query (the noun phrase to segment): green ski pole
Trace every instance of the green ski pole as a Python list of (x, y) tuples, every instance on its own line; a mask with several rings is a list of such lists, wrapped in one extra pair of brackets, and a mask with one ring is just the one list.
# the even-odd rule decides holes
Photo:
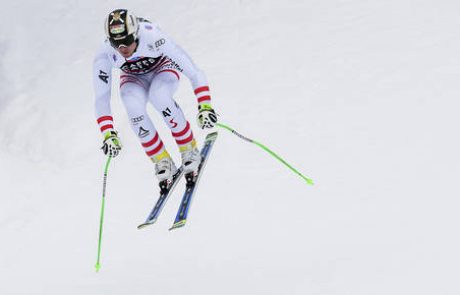
[(112, 157), (109, 156), (106, 163), (104, 173), (103, 184), (102, 201), (100, 217), (99, 233), (98, 246), (97, 261), (95, 267), (97, 273), (99, 271), (101, 267), (100, 262), (101, 246), (103, 227), (104, 217), (105, 201), (105, 197), (107, 180), (108, 168)]
[(282, 158), (274, 152), (264, 145), (252, 139), (246, 137), (236, 131), (232, 128), (228, 126), (221, 123), (217, 123), (216, 125), (221, 128), (225, 129), (233, 133), (233, 134), (246, 141), (254, 144), (258, 146), (267, 152), (286, 166), (292, 171), (303, 179), (307, 182), (307, 184), (313, 185), (313, 180), (305, 176), (296, 169), (293, 167)]

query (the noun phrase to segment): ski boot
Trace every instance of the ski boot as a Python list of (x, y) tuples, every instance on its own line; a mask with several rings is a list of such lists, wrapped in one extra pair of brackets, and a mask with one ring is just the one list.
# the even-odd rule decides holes
[(173, 179), (178, 171), (178, 170), (171, 157), (164, 157), (164, 158), (155, 163), (155, 175), (157, 176), (159, 183), (160, 188), (162, 192), (168, 190), (173, 181)]
[(182, 163), (182, 164), (187, 182), (191, 181), (192, 180), (197, 176), (199, 168), (201, 163), (202, 157), (198, 149), (194, 146), (191, 145), (181, 151)]

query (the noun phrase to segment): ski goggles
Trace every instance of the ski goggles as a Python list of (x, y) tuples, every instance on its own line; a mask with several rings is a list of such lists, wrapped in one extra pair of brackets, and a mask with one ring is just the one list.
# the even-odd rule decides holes
[(134, 33), (129, 35), (121, 39), (117, 40), (110, 38), (109, 39), (111, 46), (117, 49), (123, 46), (127, 47), (134, 43), (135, 41)]

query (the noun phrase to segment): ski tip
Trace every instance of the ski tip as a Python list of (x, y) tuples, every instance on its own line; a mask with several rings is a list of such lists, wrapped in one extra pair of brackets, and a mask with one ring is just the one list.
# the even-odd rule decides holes
[(181, 220), (181, 221), (174, 223), (172, 227), (169, 229), (170, 231), (175, 229), (180, 228), (184, 226), (185, 226), (186, 222), (186, 220)]
[(217, 138), (218, 134), (217, 130), (216, 132), (214, 132), (207, 134), (206, 139), (207, 140), (212, 140)]
[(137, 226), (137, 230), (138, 228), (139, 230), (144, 228), (148, 226), (153, 224), (154, 222), (155, 224), (155, 219), (153, 222), (149, 222), (143, 223)]
[(102, 266), (98, 263), (96, 263), (95, 268), (96, 273), (98, 273), (101, 267)]

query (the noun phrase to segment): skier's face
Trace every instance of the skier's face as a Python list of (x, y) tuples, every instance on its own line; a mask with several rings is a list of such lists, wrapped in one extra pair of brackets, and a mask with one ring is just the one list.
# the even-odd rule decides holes
[(131, 56), (134, 52), (136, 48), (136, 42), (133, 42), (131, 45), (127, 46), (121, 46), (117, 48), (117, 51), (125, 58), (127, 58)]

